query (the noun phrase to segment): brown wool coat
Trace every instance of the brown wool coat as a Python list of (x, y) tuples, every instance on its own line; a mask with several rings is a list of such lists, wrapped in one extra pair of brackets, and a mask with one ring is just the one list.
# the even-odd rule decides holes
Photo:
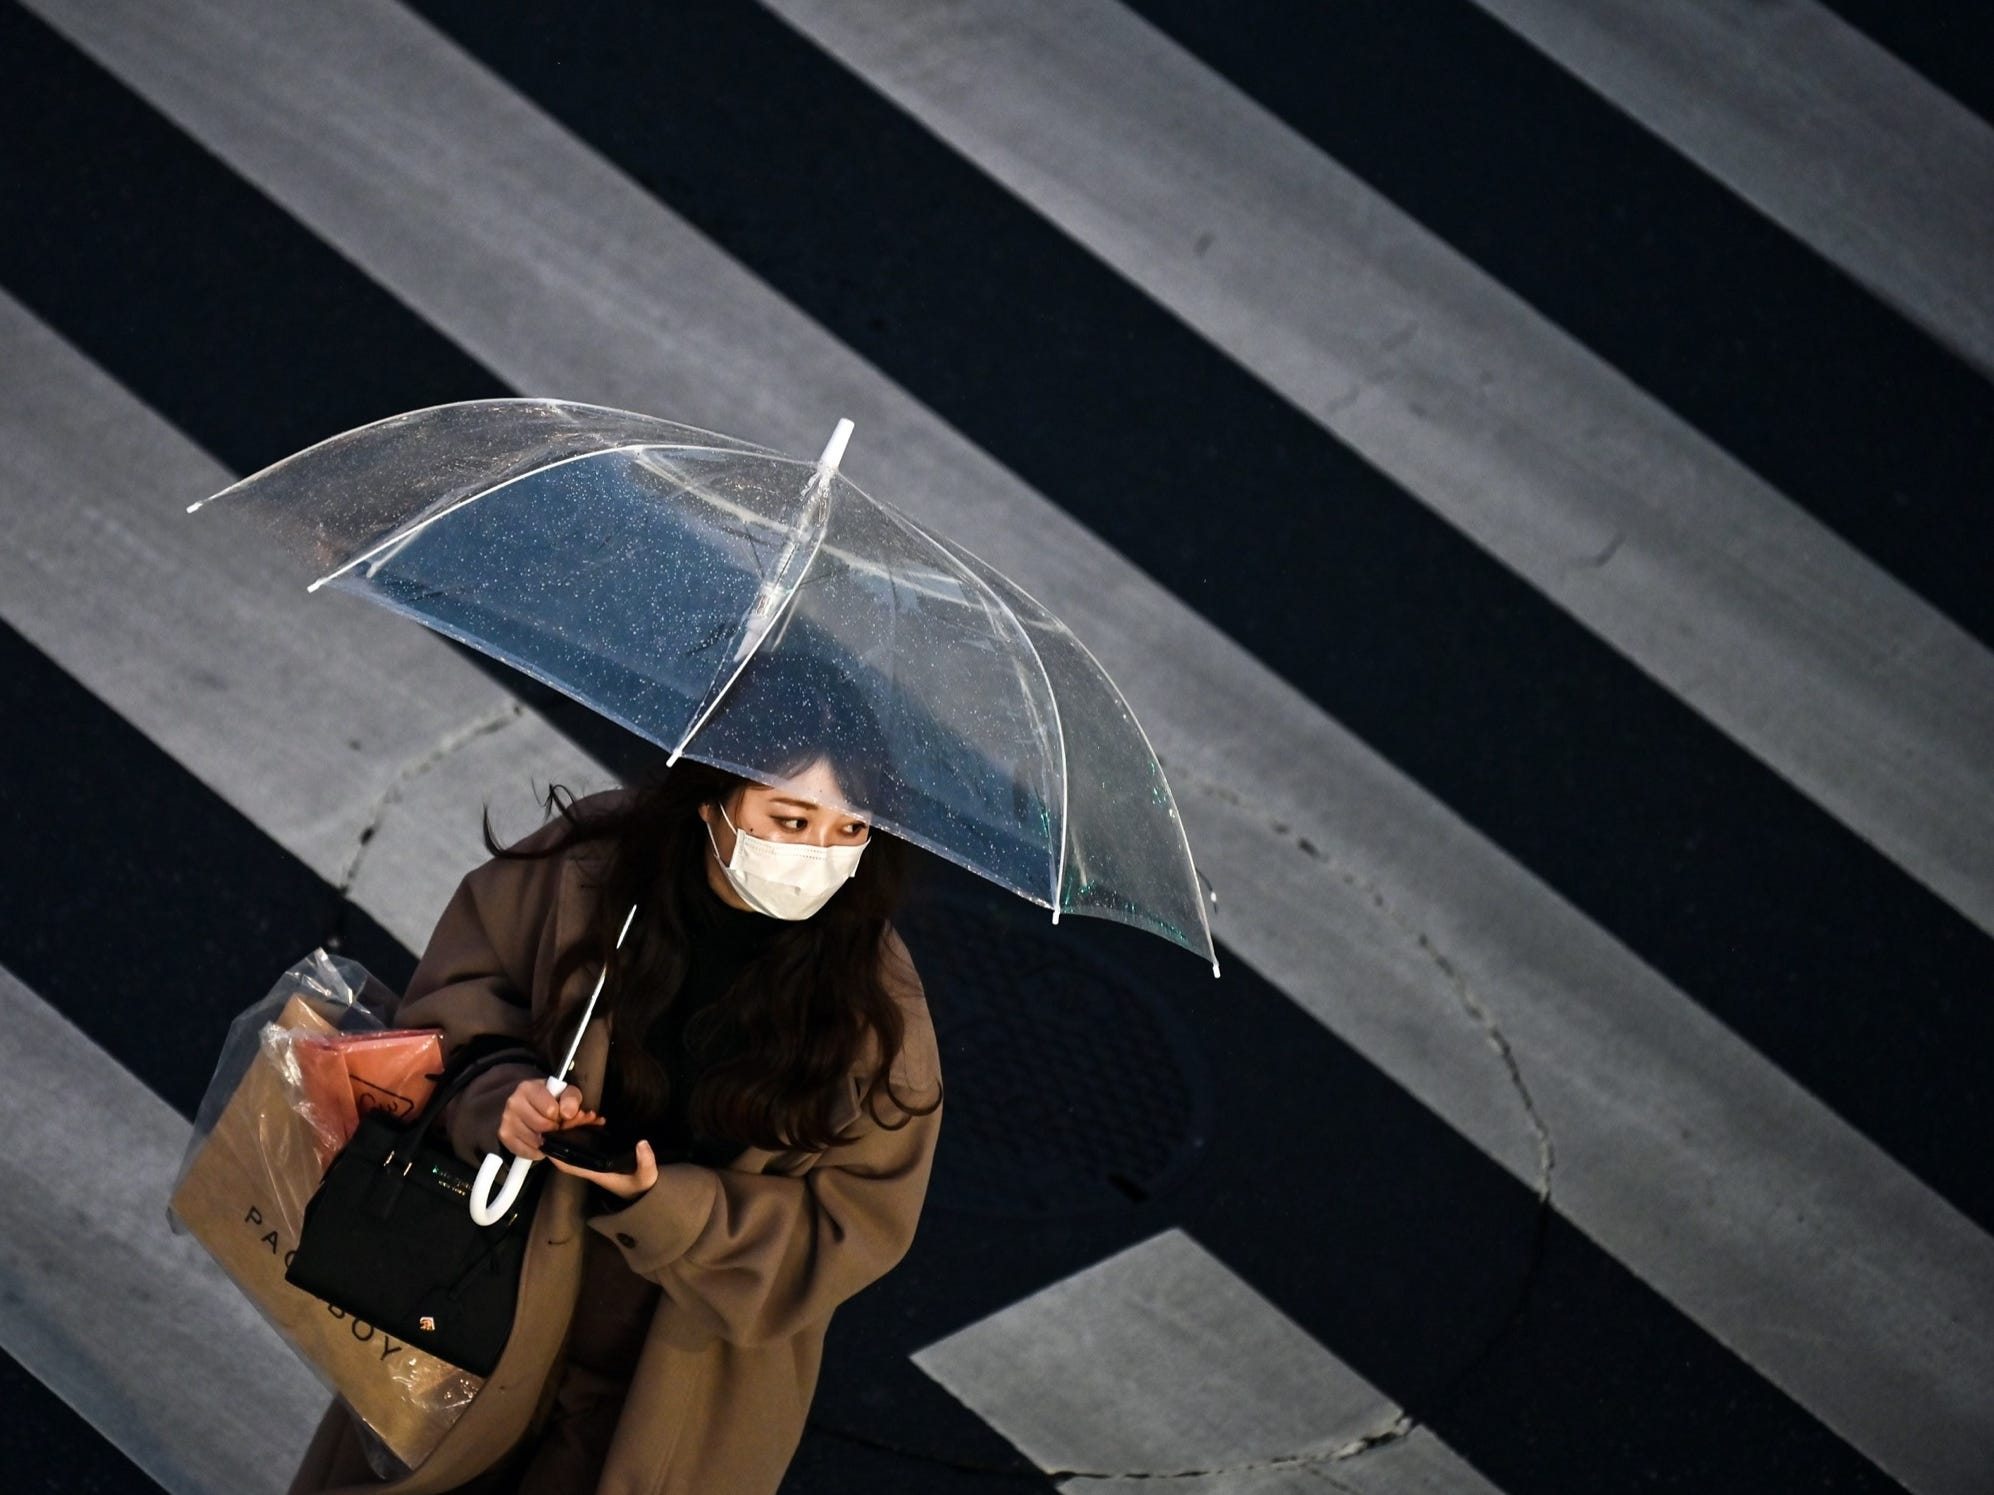
[[(524, 1264), (515, 1327), (493, 1375), (427, 1461), (409, 1476), (384, 1485), (367, 1476), (350, 1418), (335, 1403), (320, 1425), (291, 1490), (342, 1495), (433, 1495), (473, 1480), (539, 1422), (558, 1377), (563, 1345), (580, 1286), (587, 1229), (615, 1242), (629, 1268), (662, 1288), (597, 1490), (600, 1495), (763, 1495), (775, 1491), (800, 1439), (833, 1309), (898, 1263), (911, 1243), (927, 1186), (941, 1110), (889, 1130), (857, 1104), (868, 1070), (854, 1070), (845, 1127), (857, 1140), (820, 1153), (747, 1151), (722, 1170), (685, 1163), (662, 1165), (657, 1185), (628, 1207), (585, 1217), (585, 1182), (549, 1168)], [(586, 845), (537, 862), (494, 859), (465, 876), (437, 926), (398, 1012), (403, 1025), (442, 1027), (447, 1048), (484, 1033), (524, 1034), (532, 1015), (558, 1000), (585, 1000), (597, 970), (587, 965), (557, 994), (550, 979), (558, 954), (587, 932), (593, 902), (584, 877), (597, 850)], [(937, 1097), (941, 1083), (935, 1039), (918, 977), (897, 934), (889, 933), (882, 970), (906, 1017), (904, 1047), (894, 1072), (894, 1092), (914, 1105)], [(498, 1068), (473, 1083), (451, 1117), (452, 1142), (468, 1160), (494, 1145), (499, 1110), (524, 1071)], [(598, 1016), (583, 1039), (572, 1077), (586, 1103), (598, 1098), (608, 1049), (608, 1020)], [(558, 819), (520, 843), (533, 848), (557, 837)]]

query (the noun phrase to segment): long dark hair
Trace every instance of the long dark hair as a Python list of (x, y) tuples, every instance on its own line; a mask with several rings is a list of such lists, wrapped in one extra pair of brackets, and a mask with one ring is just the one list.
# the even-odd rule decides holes
[[(852, 1139), (836, 1130), (848, 1094), (846, 1076), (865, 1058), (872, 1072), (860, 1101), (881, 1126), (896, 1127), (939, 1107), (940, 1097), (916, 1106), (893, 1090), (892, 1071), (904, 1043), (905, 1020), (884, 968), (907, 957), (887, 928), (904, 886), (907, 847), (874, 824), (855, 874), (809, 919), (782, 922), (725, 993), (687, 1026), (686, 1041), (707, 1065), (687, 1100), (692, 1131), (771, 1150), (817, 1150)], [(529, 851), (501, 847), (486, 814), (483, 839), (494, 857), (527, 858), (557, 855), (580, 843), (601, 843), (605, 856), (587, 858), (596, 898), (591, 931), (562, 954), (552, 975), (558, 991), (580, 966), (596, 967), (609, 956), (629, 907), (639, 909), (602, 994), (617, 1039), (609, 1056), (624, 1106), (637, 1116), (659, 1115), (668, 1100), (669, 1073), (641, 1040), (682, 988), (698, 918), (693, 899), (706, 896), (707, 829), (698, 807), (722, 802), (754, 779), (687, 758), (645, 771), (617, 803), (580, 806), (564, 785), (550, 785), (543, 805), (549, 817), (558, 812), (568, 826), (552, 843)], [(845, 793), (864, 799), (868, 766), (817, 732), (778, 745), (781, 777), (826, 758)], [(548, 1009), (535, 1024), (534, 1040), (548, 1054), (565, 1047), (578, 1013)], [(882, 1097), (897, 1115), (881, 1115)]]

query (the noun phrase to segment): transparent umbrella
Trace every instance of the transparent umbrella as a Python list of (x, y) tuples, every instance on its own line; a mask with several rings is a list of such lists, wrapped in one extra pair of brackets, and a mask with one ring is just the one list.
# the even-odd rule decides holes
[(1001, 573), (838, 474), (849, 421), (815, 462), (642, 414), (545, 399), (475, 401), (418, 410), (329, 438), (190, 507), (235, 509), (272, 530), (310, 588), (335, 587), (407, 615), (539, 679), (666, 749), (764, 782), (782, 783), (805, 694), (817, 700), (812, 731), (849, 734), (843, 746), (876, 766), (864, 783), (846, 785), (847, 809), (1052, 911), (1109, 918), (1166, 937), (1218, 967), (1201, 885), (1174, 799), (1150, 744), (1114, 683), (1068, 628)]

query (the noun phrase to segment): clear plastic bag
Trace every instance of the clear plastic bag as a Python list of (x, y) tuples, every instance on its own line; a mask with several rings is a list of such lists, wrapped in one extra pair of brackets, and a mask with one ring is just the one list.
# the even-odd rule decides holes
[[(399, 998), (356, 962), (318, 949), (296, 963), (230, 1025), (173, 1190), (168, 1218), (176, 1232), (193, 1233), (284, 1339), (354, 1414), (375, 1471), (390, 1478), (420, 1464), (481, 1388), (481, 1379), (409, 1346), (286, 1282), (283, 1274), (297, 1243), (305, 1209), (334, 1153), (350, 1137), (361, 1106), (348, 1084), (341, 1051), (394, 1052), (399, 1074), (420, 1068), (416, 1043), (397, 1044), (389, 1029)], [(421, 1092), (367, 1081), (366, 1104), (412, 1109), (421, 1104)]]
[(266, 995), (242, 1011), (230, 1024), (208, 1087), (196, 1112), (193, 1131), (175, 1189), (250, 1067), (262, 1053), (264, 1028), (276, 1023), (295, 999), (316, 1017), (324, 1032), (361, 1033), (384, 1031), (390, 1024), (400, 997), (353, 959), (330, 955), (320, 947), (298, 961), (281, 976)]
[(363, 1115), (384, 1110), (399, 1122), (412, 1118), (429, 1098), (444, 1061), (437, 1029), (321, 1032), (308, 1025), (285, 1025), (281, 1020), (264, 1025), (260, 1035), (262, 1057), (284, 1082), (290, 1109), (312, 1128), (320, 1171), (324, 1171), (353, 1136)]

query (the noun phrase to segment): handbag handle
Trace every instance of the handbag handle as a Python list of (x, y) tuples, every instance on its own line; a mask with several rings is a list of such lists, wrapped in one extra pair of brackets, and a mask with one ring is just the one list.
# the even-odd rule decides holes
[[(472, 1079), (501, 1062), (518, 1062), (521, 1058), (537, 1063), (540, 1055), (528, 1045), (515, 1043), (505, 1043), (491, 1051), (477, 1055), (461, 1066), (455, 1075), (448, 1075), (449, 1066), (446, 1061), (446, 1079), (432, 1093), (421, 1112), (402, 1131), (402, 1140), (389, 1155), (389, 1161), (397, 1154), (412, 1155), (420, 1148), (430, 1129), (446, 1107)], [(473, 1039), (467, 1048), (487, 1040)]]

